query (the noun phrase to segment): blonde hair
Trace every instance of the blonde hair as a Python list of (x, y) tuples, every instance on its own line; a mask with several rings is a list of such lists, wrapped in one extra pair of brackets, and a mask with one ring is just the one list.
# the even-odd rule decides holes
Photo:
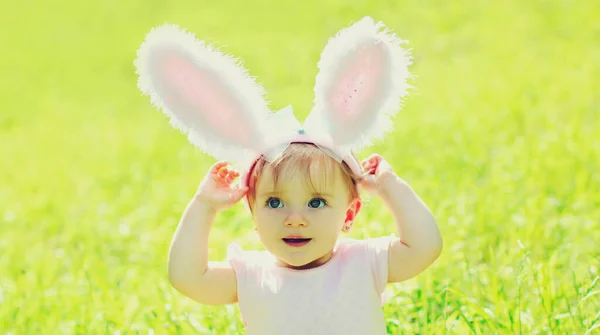
[(315, 184), (313, 179), (316, 172), (320, 174), (324, 174), (324, 178), (319, 178), (319, 182), (324, 180), (329, 181), (335, 180), (328, 176), (340, 172), (345, 185), (349, 191), (351, 200), (359, 197), (358, 183), (363, 177), (359, 175), (355, 175), (345, 162), (339, 163), (316, 145), (309, 143), (291, 143), (288, 147), (278, 159), (271, 163), (262, 156), (257, 161), (253, 170), (250, 175), (248, 184), (249, 188), (247, 195), (250, 209), (252, 212), (256, 198), (256, 188), (259, 179), (265, 167), (270, 166), (274, 180), (273, 182), (276, 189), (279, 180), (283, 174), (291, 176), (300, 171), (309, 183), (313, 191), (316, 191)]

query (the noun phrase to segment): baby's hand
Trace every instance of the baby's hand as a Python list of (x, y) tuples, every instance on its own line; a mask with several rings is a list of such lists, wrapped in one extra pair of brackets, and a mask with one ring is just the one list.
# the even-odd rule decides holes
[(363, 180), (360, 184), (366, 191), (376, 196), (385, 184), (386, 180), (396, 175), (389, 163), (387, 163), (379, 154), (374, 154), (362, 161), (361, 164), (363, 172)]
[(228, 209), (237, 203), (246, 194), (248, 187), (237, 185), (232, 185), (233, 181), (240, 175), (237, 171), (227, 168), (228, 163), (220, 161), (213, 165), (200, 184), (195, 196), (197, 200), (204, 202), (217, 211)]

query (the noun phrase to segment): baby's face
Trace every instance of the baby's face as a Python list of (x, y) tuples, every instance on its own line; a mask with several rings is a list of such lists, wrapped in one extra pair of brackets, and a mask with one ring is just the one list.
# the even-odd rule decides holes
[(344, 224), (350, 204), (350, 192), (344, 183), (340, 172), (331, 175), (332, 179), (315, 183), (316, 192), (310, 188), (310, 184), (300, 172), (290, 176), (280, 176), (276, 190), (273, 182), (272, 169), (266, 165), (256, 186), (256, 197), (253, 214), (258, 233), (262, 242), (267, 250), (276, 256), (281, 265), (296, 268), (309, 268), (319, 266), (329, 260), (341, 229)]

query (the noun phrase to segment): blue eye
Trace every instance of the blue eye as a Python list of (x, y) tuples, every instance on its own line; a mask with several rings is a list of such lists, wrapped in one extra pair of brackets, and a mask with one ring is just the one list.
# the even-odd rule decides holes
[(283, 207), (283, 204), (280, 199), (272, 197), (271, 197), (267, 199), (266, 204), (268, 207), (273, 208), (279, 208)]
[(308, 205), (312, 208), (319, 208), (324, 207), (327, 203), (324, 199), (320, 198), (314, 198), (310, 200)]

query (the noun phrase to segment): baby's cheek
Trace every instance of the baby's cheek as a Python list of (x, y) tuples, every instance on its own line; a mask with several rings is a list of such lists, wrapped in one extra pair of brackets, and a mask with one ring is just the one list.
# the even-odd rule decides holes
[(254, 219), (257, 229), (266, 228), (267, 228), (274, 225), (277, 219), (275, 214), (266, 212), (262, 210), (257, 210)]
[(337, 228), (342, 226), (344, 222), (345, 217), (345, 213), (341, 211), (332, 209), (327, 209), (329, 210), (324, 210), (319, 212), (314, 215), (311, 221), (313, 221), (321, 227), (326, 229), (335, 231)]
[(313, 218), (317, 220), (324, 220), (333, 216), (335, 212), (329, 207), (322, 207), (324, 208), (314, 209), (309, 209), (306, 214), (306, 216)]

